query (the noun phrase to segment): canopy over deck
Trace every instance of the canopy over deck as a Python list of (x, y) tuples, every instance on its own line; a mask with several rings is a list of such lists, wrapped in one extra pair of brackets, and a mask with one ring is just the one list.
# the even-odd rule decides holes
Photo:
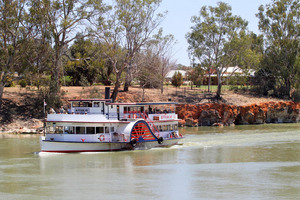
[(106, 103), (109, 105), (136, 105), (140, 106), (153, 105), (174, 105), (179, 103), (175, 102), (138, 102), (136, 103)]
[(110, 99), (72, 99), (67, 101), (70, 101), (68, 102), (81, 101), (89, 102), (96, 101), (104, 101), (109, 102), (112, 100)]

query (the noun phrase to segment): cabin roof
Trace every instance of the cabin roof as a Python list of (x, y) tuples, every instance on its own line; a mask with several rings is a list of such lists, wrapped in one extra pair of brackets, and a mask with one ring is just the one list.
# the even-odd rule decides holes
[(98, 101), (104, 101), (108, 102), (112, 100), (110, 99), (70, 99), (72, 100), (67, 100), (71, 102), (78, 101), (82, 101), (86, 102), (89, 101), (87, 102)]
[(107, 105), (135, 105), (139, 106), (152, 105), (168, 105), (179, 104), (176, 102), (138, 102), (136, 103), (107, 103)]

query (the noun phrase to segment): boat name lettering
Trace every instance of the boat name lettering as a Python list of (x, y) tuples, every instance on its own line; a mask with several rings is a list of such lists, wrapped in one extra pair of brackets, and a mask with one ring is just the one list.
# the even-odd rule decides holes
[(75, 109), (75, 112), (88, 112), (90, 110), (88, 109)]
[(175, 116), (173, 115), (161, 115), (160, 118), (161, 120), (166, 119), (175, 119)]

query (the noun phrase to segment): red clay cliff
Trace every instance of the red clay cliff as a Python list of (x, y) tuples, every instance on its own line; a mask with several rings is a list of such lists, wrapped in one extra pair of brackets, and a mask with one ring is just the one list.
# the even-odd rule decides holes
[(288, 102), (269, 102), (267, 103), (253, 104), (245, 106), (238, 106), (222, 104), (208, 103), (204, 104), (194, 105), (187, 104), (177, 105), (176, 110), (178, 118), (182, 119), (180, 122), (181, 125), (192, 126), (209, 126), (216, 125), (221, 126), (225, 125), (225, 126), (238, 124), (252, 124), (275, 123), (296, 123), (300, 121), (299, 108), (300, 110), (300, 103)]

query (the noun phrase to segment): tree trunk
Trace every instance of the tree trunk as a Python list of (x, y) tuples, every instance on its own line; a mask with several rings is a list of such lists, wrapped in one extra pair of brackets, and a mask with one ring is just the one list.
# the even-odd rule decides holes
[(119, 72), (118, 74), (117, 72), (115, 86), (113, 92), (111, 96), (112, 101), (115, 102), (116, 99), (119, 91), (120, 86), (120, 82), (121, 72)]
[(211, 78), (211, 74), (209, 72), (208, 83), (208, 92), (210, 92)]
[(164, 90), (164, 81), (162, 81), (161, 84), (160, 91), (161, 89), (161, 94), (163, 94)]
[(62, 63), (61, 59), (62, 55), (62, 49), (60, 48), (56, 48), (56, 52), (54, 64), (52, 74), (51, 80), (52, 78), (52, 84), (50, 88), (50, 93), (54, 95), (57, 95), (59, 93), (61, 85), (60, 82)]
[(291, 96), (291, 91), (290, 93), (291, 89), (291, 84), (289, 80), (287, 80), (286, 83), (286, 91), (284, 92), (286, 92), (285, 96), (287, 96), (290, 100)]
[(4, 85), (1, 81), (0, 86), (0, 111), (2, 107), (2, 101), (4, 90)]
[(142, 86), (142, 102), (144, 102), (145, 90), (144, 86), (143, 88)]
[(216, 98), (220, 99), (221, 97), (221, 91), (222, 85), (222, 81), (220, 73), (217, 72), (218, 80), (218, 85), (217, 89)]
[(131, 83), (130, 70), (131, 72), (130, 67), (131, 66), (127, 66), (127, 71), (125, 81), (124, 88), (124, 92), (125, 92), (129, 91), (129, 87)]
[(132, 81), (129, 81), (126, 77), (126, 80), (124, 86), (124, 92), (129, 91), (130, 82)]

